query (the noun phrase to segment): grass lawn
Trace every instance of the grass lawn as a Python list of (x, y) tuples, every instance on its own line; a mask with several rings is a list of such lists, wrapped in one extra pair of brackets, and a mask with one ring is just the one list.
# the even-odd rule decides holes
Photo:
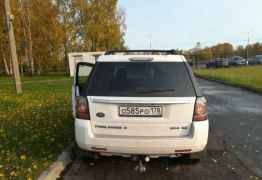
[(194, 73), (198, 76), (206, 78), (215, 80), (219, 80), (231, 85), (239, 87), (243, 87), (253, 91), (262, 93), (262, 65), (257, 65), (259, 66), (239, 67), (228, 68), (212, 69), (198, 69), (194, 70)]
[(23, 85), (24, 93), (20, 95), (15, 95), (13, 88), (13, 84), (12, 79), (5, 77), (0, 77), (0, 179), (34, 179), (56, 159), (58, 155), (63, 149), (67, 145), (73, 140), (73, 123), (71, 109), (71, 80), (69, 77), (57, 76), (41, 76), (43, 77), (23, 78)]

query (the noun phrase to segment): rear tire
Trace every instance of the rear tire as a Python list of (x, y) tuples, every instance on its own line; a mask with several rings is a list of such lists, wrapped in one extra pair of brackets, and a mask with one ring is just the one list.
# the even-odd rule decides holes
[(74, 156), (71, 158), (75, 159), (90, 158), (92, 157), (92, 153), (86, 150), (84, 150), (80, 148), (79, 147), (76, 142), (74, 145), (72, 156)]

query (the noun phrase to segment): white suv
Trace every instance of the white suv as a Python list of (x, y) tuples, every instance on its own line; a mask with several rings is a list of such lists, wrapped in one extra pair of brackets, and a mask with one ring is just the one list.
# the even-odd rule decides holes
[(190, 158), (195, 153), (203, 151), (207, 144), (208, 139), (209, 125), (207, 113), (207, 106), (205, 98), (201, 95), (190, 67), (183, 55), (177, 55), (172, 51), (137, 51), (109, 52), (99, 57), (95, 64), (83, 63), (78, 63), (73, 88), (73, 105), (75, 121), (75, 136), (77, 145), (80, 149), (106, 156), (117, 155), (126, 157), (135, 156), (157, 157), (164, 156), (175, 157), (187, 154)]

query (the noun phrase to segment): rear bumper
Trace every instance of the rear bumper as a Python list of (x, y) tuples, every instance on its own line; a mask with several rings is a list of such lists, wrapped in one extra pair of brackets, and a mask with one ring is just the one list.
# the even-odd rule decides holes
[[(202, 151), (206, 147), (208, 139), (209, 125), (208, 121), (197, 122), (193, 122), (192, 127), (191, 133), (187, 136), (182, 138), (127, 138), (119, 137), (121, 138), (112, 137), (106, 138), (96, 137), (92, 132), (91, 125), (90, 121), (86, 121), (77, 119), (75, 121), (75, 135), (76, 141), (79, 147), (84, 150), (101, 152), (115, 154), (125, 154), (154, 155), (172, 155), (184, 153), (191, 153), (198, 152)], [(184, 152), (180, 150), (188, 150)]]

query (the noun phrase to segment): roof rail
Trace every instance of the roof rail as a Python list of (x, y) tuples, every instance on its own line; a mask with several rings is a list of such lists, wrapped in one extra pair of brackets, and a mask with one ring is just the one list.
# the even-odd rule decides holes
[(118, 54), (131, 55), (176, 55), (177, 53), (177, 51), (173, 49), (171, 50), (127, 50), (119, 51), (121, 50), (113, 51), (108, 51), (104, 54), (107, 55), (114, 55)]

